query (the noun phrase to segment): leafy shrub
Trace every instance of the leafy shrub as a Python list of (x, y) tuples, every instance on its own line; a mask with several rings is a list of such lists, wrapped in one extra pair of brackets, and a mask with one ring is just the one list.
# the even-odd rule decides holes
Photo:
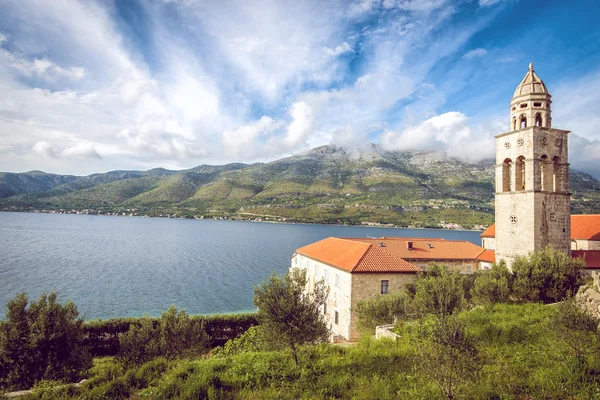
[(141, 318), (139, 327), (134, 325), (130, 327), (129, 331), (120, 337), (120, 350), (119, 357), (129, 365), (139, 365), (156, 357), (163, 356), (169, 359), (180, 358), (204, 352), (208, 346), (209, 339), (201, 321), (191, 319), (184, 310), (179, 311), (172, 305), (168, 311), (162, 313), (161, 318), (156, 326), (150, 318)]
[(271, 350), (277, 347), (275, 343), (271, 342), (265, 334), (264, 330), (260, 326), (254, 326), (250, 328), (243, 334), (240, 337), (227, 341), (224, 346), (215, 348), (211, 353), (211, 355), (219, 357), (224, 357), (246, 352), (250, 352)]
[(356, 311), (358, 318), (358, 324), (361, 329), (370, 331), (372, 333), (377, 325), (388, 324), (393, 323), (397, 320), (408, 318), (412, 313), (412, 307), (411, 300), (406, 292), (400, 291), (383, 295), (379, 295), (358, 301)]
[(6, 320), (0, 322), (0, 388), (27, 388), (40, 380), (71, 381), (79, 380), (91, 365), (91, 358), (82, 344), (83, 340), (82, 319), (78, 318), (77, 307), (70, 301), (63, 305), (57, 301), (57, 292), (52, 292), (48, 295), (42, 294), (38, 301), (29, 302), (27, 295), (23, 293), (10, 300), (7, 305)]
[(460, 311), (464, 308), (465, 304), (464, 292), (462, 278), (458, 272), (448, 272), (443, 266), (433, 265), (424, 276), (418, 279), (416, 285), (416, 292), (414, 301), (415, 309), (422, 314), (430, 313), (434, 314), (443, 319), (454, 313)]
[(577, 292), (584, 281), (582, 271), (585, 265), (583, 259), (575, 259), (563, 252), (548, 246), (544, 250), (532, 253), (527, 257), (517, 257), (512, 266), (514, 278), (513, 291), (517, 297), (525, 301), (530, 301), (548, 303), (558, 302)]
[[(93, 356), (113, 356), (119, 354), (119, 336), (129, 331), (132, 326), (140, 327), (142, 322), (142, 318), (117, 318), (115, 319), (88, 321), (83, 324), (84, 336), (84, 344)], [(212, 347), (225, 344), (229, 340), (238, 337), (251, 327), (259, 324), (255, 313), (243, 313), (241, 314), (221, 314), (206, 316), (191, 316), (190, 318), (196, 321), (203, 323), (206, 331), (210, 338), (210, 346)], [(156, 326), (159, 320), (158, 318), (150, 318)]]
[(495, 304), (508, 301), (511, 293), (510, 284), (511, 275), (503, 260), (502, 262), (492, 264), (492, 270), (482, 271), (477, 274), (472, 292), (474, 301), (479, 304), (487, 306), (492, 306)]

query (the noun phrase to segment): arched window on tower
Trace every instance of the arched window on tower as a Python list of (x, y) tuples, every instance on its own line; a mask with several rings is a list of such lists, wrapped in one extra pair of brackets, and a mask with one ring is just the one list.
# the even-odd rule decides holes
[(511, 169), (512, 161), (510, 158), (506, 158), (508, 159), (505, 159), (502, 165), (502, 191), (505, 192), (510, 192), (511, 190)]
[(517, 121), (516, 117), (513, 117), (513, 130), (517, 130)]
[(540, 113), (537, 113), (535, 117), (535, 126), (541, 127), (542, 125), (542, 117)]
[(520, 121), (520, 129), (526, 128), (527, 126), (527, 120), (526, 116), (521, 116)]
[(560, 157), (556, 156), (552, 158), (552, 178), (553, 190), (554, 192), (558, 192), (563, 190), (560, 184), (561, 183), (560, 176), (561, 161)]
[(547, 155), (542, 155), (540, 159), (540, 164), (541, 186), (541, 191), (553, 191), (553, 179), (552, 162), (548, 159)]
[(525, 158), (524, 156), (520, 156), (516, 159), (515, 168), (515, 186), (516, 186), (515, 190), (524, 190), (526, 189), (525, 182)]

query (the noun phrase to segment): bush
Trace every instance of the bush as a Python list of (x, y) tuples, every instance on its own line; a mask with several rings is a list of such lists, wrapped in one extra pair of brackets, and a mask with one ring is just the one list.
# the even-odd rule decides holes
[(65, 381), (79, 380), (91, 365), (91, 357), (85, 350), (83, 343), (82, 319), (78, 318), (77, 307), (70, 301), (63, 305), (57, 301), (57, 292), (52, 292), (48, 295), (42, 294), (38, 301), (29, 302), (27, 295), (23, 293), (8, 301), (5, 321), (0, 321), (0, 388), (29, 388), (35, 383), (42, 380)]
[(473, 299), (477, 304), (488, 306), (493, 306), (494, 304), (506, 302), (508, 301), (511, 293), (510, 284), (511, 275), (503, 260), (502, 262), (492, 264), (491, 270), (478, 272), (472, 291)]
[(530, 254), (529, 257), (517, 257), (512, 266), (513, 276), (513, 293), (519, 298), (525, 301), (540, 301), (547, 304), (561, 301), (573, 294), (577, 293), (578, 289), (584, 282), (582, 271), (585, 265), (583, 259), (575, 259), (563, 252), (548, 246), (544, 250)]
[[(142, 318), (119, 318), (115, 319), (88, 321), (83, 324), (84, 336), (84, 344), (93, 356), (113, 356), (119, 354), (119, 336), (129, 331), (132, 326), (140, 327), (142, 322)], [(251, 327), (259, 324), (255, 313), (244, 313), (242, 314), (219, 314), (207, 316), (191, 316), (190, 318), (196, 321), (203, 323), (206, 331), (210, 338), (210, 346), (212, 347), (225, 344), (229, 340), (238, 337)], [(159, 320), (158, 318), (150, 318), (153, 324), (157, 325)]]
[(358, 317), (358, 324), (361, 329), (367, 330), (372, 332), (377, 325), (390, 324), (402, 319), (407, 319), (411, 313), (412, 309), (411, 304), (411, 300), (406, 292), (402, 291), (383, 295), (379, 295), (369, 298), (361, 300), (357, 303), (356, 313)]
[(443, 319), (454, 313), (462, 310), (465, 305), (464, 291), (462, 277), (456, 272), (448, 272), (443, 266), (433, 265), (424, 277), (418, 279), (416, 285), (416, 292), (414, 302), (415, 308), (420, 314), (432, 313)]
[(127, 364), (139, 365), (161, 355), (168, 359), (181, 358), (188, 356), (200, 354), (206, 350), (209, 340), (201, 321), (191, 319), (187, 313), (182, 310), (178, 312), (175, 307), (171, 306), (168, 311), (162, 313), (161, 318), (156, 326), (150, 318), (142, 318), (139, 326), (132, 325), (127, 333), (123, 334), (120, 338), (120, 348), (119, 357)]

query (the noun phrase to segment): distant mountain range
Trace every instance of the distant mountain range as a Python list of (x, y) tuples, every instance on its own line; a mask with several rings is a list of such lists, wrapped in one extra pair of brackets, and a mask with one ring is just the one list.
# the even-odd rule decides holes
[[(114, 171), (86, 176), (58, 175), (35, 171), (23, 173), (0, 173), (0, 210), (56, 210), (160, 216), (227, 218), (358, 224), (390, 224), (404, 226), (452, 227), (456, 224), (466, 228), (486, 226), (493, 222), (494, 192), (494, 161), (469, 162), (434, 152), (391, 152), (374, 145), (355, 150), (328, 144), (305, 153), (264, 164), (229, 164), (221, 166), (202, 165), (188, 170), (175, 171), (159, 168), (146, 171)], [(572, 213), (600, 213), (600, 182), (587, 174), (571, 170)]]

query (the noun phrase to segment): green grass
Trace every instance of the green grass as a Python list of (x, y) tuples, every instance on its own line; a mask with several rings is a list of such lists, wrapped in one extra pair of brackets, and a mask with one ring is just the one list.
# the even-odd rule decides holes
[[(161, 359), (127, 370), (113, 358), (97, 359), (90, 373), (90, 380), (80, 388), (61, 389), (52, 393), (52, 397), (38, 393), (28, 399), (54, 398), (59, 399), (79, 398), (84, 399), (196, 399), (200, 398), (219, 399), (395, 399), (399, 398), (422, 399), (440, 398), (440, 391), (433, 381), (418, 367), (421, 350), (418, 322), (410, 322), (397, 328), (403, 339), (397, 342), (376, 341), (368, 337), (352, 347), (326, 344), (302, 347), (300, 355), (300, 366), (295, 366), (288, 351), (250, 352), (220, 358), (216, 356), (168, 362)], [(463, 381), (456, 398), (477, 399), (586, 399), (598, 398), (599, 392), (600, 356), (597, 351), (589, 357), (584, 380), (575, 371), (574, 356), (570, 348), (563, 343), (550, 322), (557, 308), (538, 304), (519, 305), (497, 305), (492, 309), (480, 308), (460, 314), (474, 340), (479, 351), (481, 370), (479, 376)]]

